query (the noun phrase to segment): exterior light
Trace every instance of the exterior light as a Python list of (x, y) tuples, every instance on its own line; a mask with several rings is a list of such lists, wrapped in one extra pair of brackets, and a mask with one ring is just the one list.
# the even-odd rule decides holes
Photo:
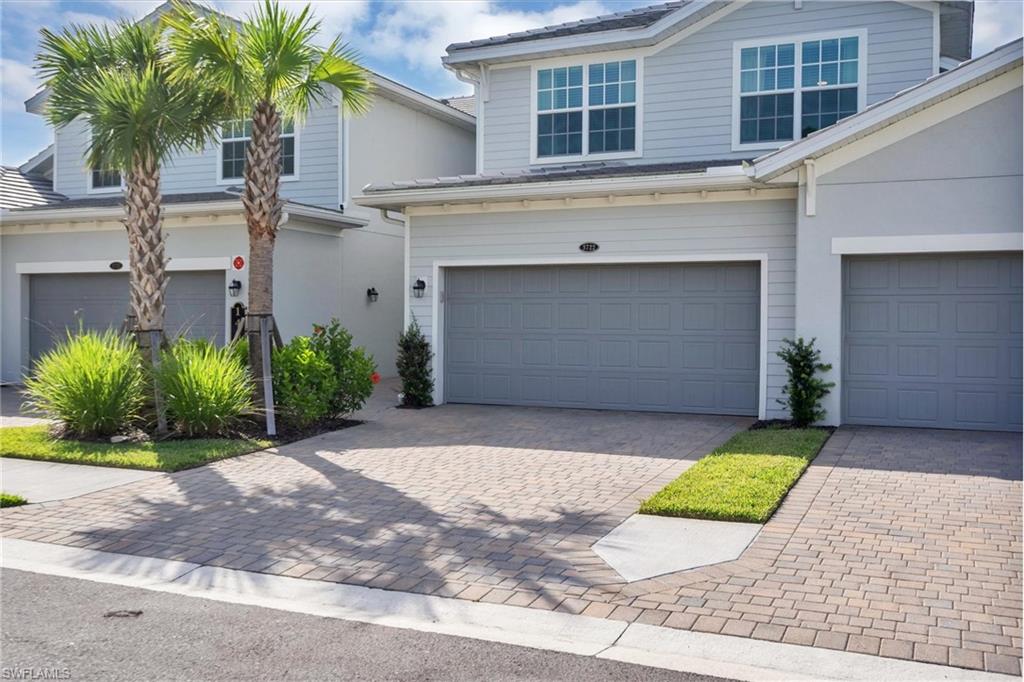
[(422, 298), (424, 295), (426, 287), (427, 286), (425, 281), (421, 279), (417, 279), (412, 288), (413, 292), (415, 298)]
[(370, 303), (378, 301), (379, 294), (375, 287), (368, 288), (366, 294), (368, 299)]
[(242, 284), (239, 280), (235, 279), (231, 281), (231, 282), (228, 288), (228, 292), (231, 297), (238, 297), (240, 294), (242, 288)]

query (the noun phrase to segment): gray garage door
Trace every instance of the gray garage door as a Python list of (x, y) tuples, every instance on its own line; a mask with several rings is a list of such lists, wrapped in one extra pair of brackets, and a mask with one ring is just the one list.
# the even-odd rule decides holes
[(754, 263), (608, 266), (572, 266), (448, 269), (445, 284), (445, 395), (449, 402), (554, 406), (605, 409), (756, 415), (758, 406), (759, 320), (759, 265)]
[[(29, 283), (29, 309), (30, 353), (33, 360), (52, 347), (55, 339), (63, 337), (66, 328), (77, 329), (80, 320), (85, 328), (99, 330), (111, 327), (120, 328), (128, 309), (128, 277), (126, 273), (78, 273), (72, 274), (47, 274), (31, 275)], [(173, 337), (183, 333), (194, 338), (206, 337), (223, 343), (225, 331), (224, 275), (222, 271), (172, 272), (168, 286), (166, 332)]]
[(844, 262), (844, 321), (843, 406), (845, 419), (848, 423), (969, 429), (1021, 430), (1022, 374), (1021, 258), (1019, 254), (963, 254), (934, 256), (851, 257)]

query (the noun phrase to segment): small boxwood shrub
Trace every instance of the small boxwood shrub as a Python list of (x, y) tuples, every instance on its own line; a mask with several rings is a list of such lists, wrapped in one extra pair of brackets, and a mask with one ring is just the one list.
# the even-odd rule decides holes
[(372, 393), (376, 368), (373, 358), (361, 347), (352, 348), (352, 335), (342, 327), (336, 318), (326, 325), (315, 325), (311, 341), (311, 347), (331, 364), (334, 370), (337, 381), (337, 388), (330, 402), (331, 416), (342, 416), (350, 414), (360, 409)]
[(293, 338), (287, 345), (274, 351), (272, 358), (272, 368), (274, 391), (274, 400), (284, 420), (302, 429), (332, 415), (332, 405), (340, 386), (334, 368), (325, 356), (315, 348), (309, 337), (298, 336)]
[(802, 338), (795, 340), (783, 339), (783, 346), (777, 353), (778, 357), (784, 361), (787, 367), (787, 382), (782, 391), (786, 399), (777, 399), (778, 404), (788, 407), (794, 426), (803, 428), (824, 418), (826, 414), (821, 405), (821, 400), (830, 393), (835, 384), (822, 379), (816, 374), (831, 370), (833, 365), (821, 362), (821, 352), (815, 348), (815, 338), (807, 342)]
[(415, 318), (399, 338), (398, 347), (397, 369), (402, 382), (402, 405), (409, 407), (424, 407), (433, 405), (432, 395), (434, 386), (431, 367), (432, 351)]
[(169, 421), (178, 432), (191, 436), (226, 435), (234, 429), (241, 418), (253, 410), (251, 377), (247, 369), (239, 360), (231, 347), (218, 348), (206, 340), (180, 340), (169, 350), (163, 352), (160, 366), (154, 370), (156, 383), (163, 395)]
[(99, 332), (81, 330), (76, 333), (68, 332), (67, 337), (39, 359), (26, 383), (28, 402), (31, 408), (59, 421), (63, 425), (66, 435), (81, 438), (107, 437), (130, 429), (139, 422), (145, 402), (145, 378), (140, 355), (135, 342), (110, 330)]

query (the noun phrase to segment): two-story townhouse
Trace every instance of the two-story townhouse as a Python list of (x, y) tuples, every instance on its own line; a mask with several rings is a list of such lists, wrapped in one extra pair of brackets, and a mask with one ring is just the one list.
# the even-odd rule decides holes
[[(419, 175), (449, 175), (473, 172), (475, 117), (375, 73), (373, 109), (361, 117), (343, 113), (336, 96), (315, 106), (303, 120), (288, 121), (283, 132), (282, 197), (287, 200), (275, 255), (275, 315), (284, 338), (309, 333), (312, 324), (337, 317), (374, 356), (383, 375), (394, 374), (396, 341), (403, 321), (404, 255), (403, 227), (382, 219), (378, 211), (355, 206), (350, 197), (367, 182)], [(0, 289), (2, 293), (2, 380), (17, 382), (29, 366), (67, 327), (118, 328), (128, 311), (127, 246), (121, 222), (121, 179), (118, 174), (86, 167), (84, 156), (90, 133), (85, 123), (77, 122), (54, 131), (54, 144), (18, 169), (5, 168), (0, 179)], [(167, 332), (225, 340), (246, 301), (248, 238), (240, 199), (247, 132), (244, 122), (226, 122), (221, 137), (197, 153), (182, 153), (163, 168), (161, 177), (170, 268)], [(44, 90), (26, 102), (27, 111), (41, 114), (47, 97)]]
[(972, 2), (686, 0), (510, 35), (450, 45), (443, 61), (458, 77), (475, 85), (477, 114), (477, 174), (369, 186), (356, 201), (406, 219), (412, 310), (434, 345), (437, 401), (729, 414), (779, 418), (786, 368), (776, 354), (784, 338), (816, 338), (835, 388), (825, 402), (827, 422), (1006, 430), (1021, 429), (1021, 41), (971, 60)]

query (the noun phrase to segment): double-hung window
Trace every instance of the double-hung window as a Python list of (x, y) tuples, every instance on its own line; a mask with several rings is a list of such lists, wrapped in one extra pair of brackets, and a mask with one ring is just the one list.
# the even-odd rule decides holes
[(637, 143), (637, 93), (638, 77), (636, 60), (625, 60), (540, 69), (536, 71), (536, 125), (535, 154), (536, 160), (570, 157), (581, 158), (635, 152)]
[[(220, 160), (220, 178), (225, 181), (243, 179), (244, 173), (247, 147), (251, 139), (251, 120), (231, 120), (222, 125)], [(286, 119), (282, 123), (281, 136), (281, 171), (282, 177), (294, 176), (296, 163), (294, 120)]]
[(115, 169), (107, 169), (96, 166), (89, 167), (89, 180), (88, 187), (91, 192), (108, 192), (119, 191), (122, 186), (122, 182), (121, 173)]
[(741, 148), (769, 148), (810, 134), (855, 113), (863, 107), (864, 87), (862, 71), (865, 36), (861, 31), (849, 34), (788, 40), (767, 40), (756, 44), (748, 43), (738, 47), (735, 77), (738, 82), (738, 100), (734, 106), (734, 146)]

